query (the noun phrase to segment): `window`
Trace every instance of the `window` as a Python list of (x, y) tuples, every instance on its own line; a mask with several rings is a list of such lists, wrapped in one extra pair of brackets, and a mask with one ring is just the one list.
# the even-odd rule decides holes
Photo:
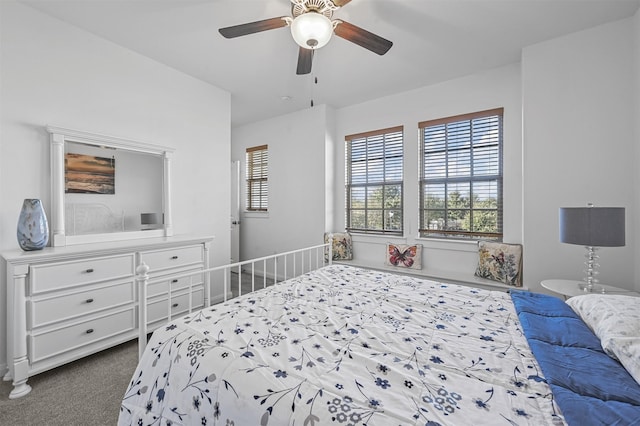
[(246, 161), (247, 167), (246, 171), (247, 193), (246, 209), (249, 211), (267, 211), (268, 207), (268, 145), (260, 145), (262, 146), (251, 147), (246, 149)]
[(419, 123), (420, 133), (420, 236), (445, 238), (502, 240), (502, 194), (503, 190), (502, 163), (502, 124), (503, 108), (485, 111)]
[(392, 128), (348, 136), (346, 138), (346, 230), (357, 232), (370, 233), (403, 234), (403, 127)]

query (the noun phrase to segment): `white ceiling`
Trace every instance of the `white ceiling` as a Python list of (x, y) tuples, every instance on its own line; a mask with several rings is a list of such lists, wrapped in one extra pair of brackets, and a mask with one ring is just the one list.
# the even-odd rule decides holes
[(395, 44), (386, 55), (380, 56), (338, 37), (333, 37), (329, 44), (315, 52), (312, 75), (296, 76), (297, 48), (287, 27), (232, 39), (225, 39), (217, 32), (218, 28), (274, 17), (290, 15), (290, 0), (22, 0), (25, 4), (230, 92), (232, 101), (232, 122), (236, 126), (307, 108), (312, 98), (316, 105), (325, 104), (338, 108), (387, 95), (420, 87), (519, 61), (522, 47), (600, 24), (632, 16), (640, 6), (640, 0), (353, 0), (333, 15), (390, 40)]

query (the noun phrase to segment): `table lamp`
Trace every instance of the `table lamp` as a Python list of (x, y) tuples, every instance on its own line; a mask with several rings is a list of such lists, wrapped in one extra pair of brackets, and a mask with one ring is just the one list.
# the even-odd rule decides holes
[(597, 247), (619, 247), (625, 245), (625, 207), (595, 207), (591, 203), (586, 207), (564, 207), (559, 210), (559, 224), (560, 242), (585, 246), (587, 250), (585, 263), (586, 267), (584, 280), (586, 284), (585, 291), (593, 292), (593, 287), (598, 281), (596, 277), (599, 257), (596, 253)]

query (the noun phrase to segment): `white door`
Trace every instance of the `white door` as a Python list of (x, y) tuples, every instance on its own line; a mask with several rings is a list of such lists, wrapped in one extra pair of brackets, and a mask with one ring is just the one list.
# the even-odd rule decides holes
[(230, 227), (231, 249), (231, 257), (230, 262), (235, 263), (240, 261), (240, 199), (240, 161), (233, 161), (231, 164), (231, 198)]

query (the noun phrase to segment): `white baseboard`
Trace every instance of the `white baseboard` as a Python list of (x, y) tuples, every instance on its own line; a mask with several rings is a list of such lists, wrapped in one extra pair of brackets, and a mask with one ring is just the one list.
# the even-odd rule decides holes
[(11, 381), (12, 379), (10, 372), (6, 363), (2, 363), (1, 365), (0, 363), (0, 372), (4, 373), (3, 374), (3, 381)]

